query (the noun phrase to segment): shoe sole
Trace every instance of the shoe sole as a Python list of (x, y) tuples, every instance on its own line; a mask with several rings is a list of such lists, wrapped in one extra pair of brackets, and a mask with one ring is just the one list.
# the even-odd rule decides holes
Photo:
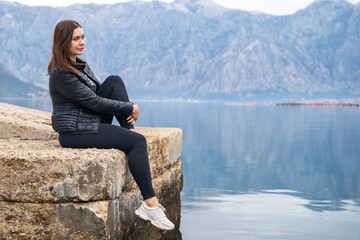
[(135, 210), (135, 214), (141, 218), (145, 220), (149, 220), (145, 215), (141, 213), (137, 210)]
[(166, 230), (170, 230), (174, 229), (174, 227), (172, 228), (166, 228), (158, 224), (156, 221), (152, 221), (147, 218), (147, 216), (141, 213), (137, 210), (135, 210), (135, 214), (144, 220), (147, 220), (151, 222), (151, 224), (161, 229)]

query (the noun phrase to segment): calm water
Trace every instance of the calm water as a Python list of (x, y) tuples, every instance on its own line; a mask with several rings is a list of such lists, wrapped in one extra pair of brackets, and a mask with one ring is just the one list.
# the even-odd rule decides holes
[[(138, 102), (141, 112), (137, 126), (170, 127), (178, 127), (184, 130), (183, 162), (184, 184), (182, 195), (182, 217), (180, 230), (184, 240), (212, 239), (216, 240), (233, 239), (243, 239), (342, 240), (360, 240), (360, 109), (261, 106), (256, 107), (242, 106), (225, 106), (221, 104), (177, 103), (154, 103)], [(51, 111), (50, 102), (39, 102), (19, 101), (15, 104)]]

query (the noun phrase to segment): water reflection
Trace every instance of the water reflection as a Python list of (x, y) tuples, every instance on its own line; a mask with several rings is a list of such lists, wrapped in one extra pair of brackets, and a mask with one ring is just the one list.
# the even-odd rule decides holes
[(359, 149), (356, 145), (360, 140), (360, 128), (355, 116), (360, 113), (356, 110), (356, 114), (345, 109), (340, 112), (332, 111), (332, 109), (293, 109), (276, 107), (232, 109), (221, 106), (205, 113), (201, 116), (191, 116), (194, 122), (203, 123), (194, 131), (186, 131), (184, 140), (189, 142), (184, 148), (184, 155), (186, 178), (191, 188), (184, 188), (186, 195), (193, 196), (197, 188), (213, 188), (245, 192), (250, 191), (260, 191), (266, 189), (291, 189), (302, 193), (303, 198), (318, 200), (339, 199), (354, 199), (359, 198), (360, 166), (360, 154)]
[[(220, 104), (175, 104), (171, 107), (158, 103), (153, 105), (145, 105), (142, 117), (146, 126), (172, 126), (181, 127), (184, 131), (184, 149), (182, 157), (184, 164), (184, 186), (182, 194), (182, 213), (181, 230), (184, 239), (353, 239), (359, 233), (360, 219), (359, 211), (360, 187), (360, 149), (358, 145), (360, 138), (359, 109), (303, 108), (273, 107), (244, 107), (224, 106)], [(288, 189), (285, 193), (265, 192), (273, 189)], [(250, 192), (255, 194), (237, 194)]]
[(360, 216), (359, 205), (351, 200), (342, 200), (342, 211), (323, 211), (314, 213), (313, 211), (305, 206), (312, 205), (311, 201), (292, 195), (295, 193), (289, 192), (270, 192), (239, 194), (224, 194), (214, 197), (204, 197), (191, 202), (183, 203), (182, 218), (181, 227), (187, 231), (182, 231), (183, 239), (189, 240), (196, 239), (275, 239), (279, 240), (284, 239), (301, 240), (305, 239), (312, 240), (325, 239), (329, 240), (352, 239), (357, 239), (360, 234)]

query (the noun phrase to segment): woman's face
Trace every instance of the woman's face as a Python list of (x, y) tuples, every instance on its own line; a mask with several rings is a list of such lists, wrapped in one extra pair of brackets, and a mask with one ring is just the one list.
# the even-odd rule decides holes
[(75, 29), (74, 29), (72, 38), (71, 42), (70, 51), (70, 55), (73, 60), (75, 60), (77, 55), (81, 55), (83, 52), (85, 45), (84, 34), (82, 30), (83, 29), (79, 27)]

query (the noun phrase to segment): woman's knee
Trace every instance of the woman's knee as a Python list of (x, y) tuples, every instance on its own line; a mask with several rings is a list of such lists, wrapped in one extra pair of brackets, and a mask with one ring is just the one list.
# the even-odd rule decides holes
[(134, 132), (135, 134), (135, 144), (139, 146), (143, 146), (147, 147), (147, 144), (145, 136), (142, 135), (142, 134)]
[(116, 86), (116, 85), (121, 87), (125, 87), (125, 84), (121, 77), (118, 75), (110, 75), (110, 76), (106, 78), (103, 84), (106, 82), (106, 83), (111, 84)]

